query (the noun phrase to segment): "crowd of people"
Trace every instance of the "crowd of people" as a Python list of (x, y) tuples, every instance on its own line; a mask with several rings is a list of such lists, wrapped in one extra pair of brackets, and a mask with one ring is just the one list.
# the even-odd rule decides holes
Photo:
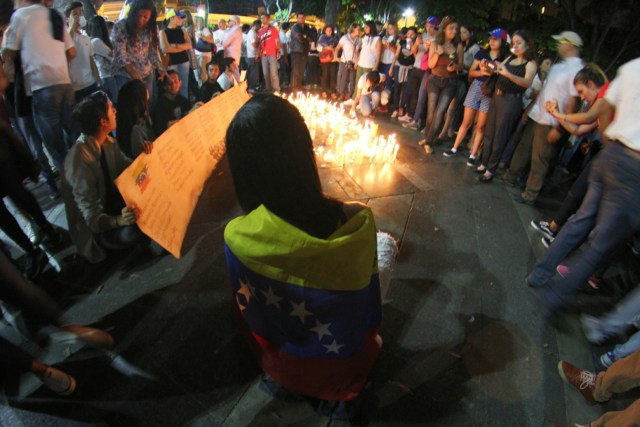
[[(0, 150), (1, 196), (8, 196), (36, 232), (28, 236), (4, 204), (0, 202), (0, 227), (25, 253), (24, 274), (33, 280), (49, 262), (41, 244), (60, 245), (64, 232), (48, 222), (23, 179), (44, 180), (52, 198), (63, 197), (71, 237), (79, 255), (91, 263), (101, 263), (110, 252), (141, 245), (156, 255), (163, 251), (136, 227), (136, 207), (126, 205), (112, 182), (138, 154), (152, 152), (154, 140), (176, 121), (244, 79), (254, 98), (238, 113), (227, 134), (227, 150), (239, 200), (247, 215), (229, 225), (225, 240), (232, 281), (244, 298), (236, 301), (253, 345), (272, 384), (303, 395), (328, 400), (350, 400), (357, 396), (379, 349), (380, 286), (376, 263), (355, 255), (351, 266), (344, 265), (357, 280), (358, 294), (371, 310), (343, 316), (330, 307), (315, 306), (314, 315), (339, 316), (340, 322), (362, 324), (362, 330), (315, 329), (321, 344), (325, 335), (361, 343), (348, 351), (358, 360), (357, 381), (341, 376), (349, 386), (333, 383), (329, 364), (320, 370), (313, 387), (274, 368), (283, 355), (251, 334), (278, 341), (272, 330), (251, 320), (249, 306), (256, 294), (246, 294), (244, 278), (250, 276), (266, 297), (266, 306), (279, 304), (274, 288), (291, 300), (302, 299), (298, 286), (320, 277), (341, 283), (339, 278), (281, 260), (297, 279), (290, 283), (261, 266), (261, 253), (253, 252), (252, 227), (261, 220), (274, 225), (272, 240), (284, 229), (298, 235), (299, 256), (321, 257), (330, 263), (338, 252), (375, 254), (377, 244), (371, 211), (362, 205), (346, 204), (323, 196), (313, 157), (312, 142), (300, 115), (287, 102), (270, 94), (283, 91), (317, 90), (322, 98), (344, 104), (345, 112), (355, 117), (381, 117), (423, 134), (415, 142), (430, 156), (440, 144), (452, 144), (441, 154), (452, 159), (469, 147), (466, 165), (478, 173), (478, 183), (489, 184), (499, 175), (505, 184), (522, 188), (518, 202), (534, 205), (556, 165), (576, 169), (577, 179), (554, 217), (531, 221), (548, 250), (525, 280), (549, 311), (558, 311), (582, 288), (602, 289), (607, 266), (633, 239), (640, 228), (640, 129), (635, 114), (640, 110), (638, 89), (633, 80), (640, 69), (639, 59), (624, 65), (611, 84), (597, 65), (582, 61), (583, 39), (571, 30), (554, 35), (559, 59), (537, 58), (535, 43), (527, 31), (496, 28), (485, 33), (452, 17), (429, 17), (421, 27), (398, 28), (395, 24), (370, 21), (350, 24), (343, 33), (330, 24), (319, 31), (307, 24), (305, 14), (297, 13), (295, 23), (274, 25), (267, 13), (247, 26), (235, 15), (211, 28), (188, 11), (169, 9), (159, 24), (153, 0), (133, 0), (125, 17), (111, 24), (98, 14), (86, 20), (82, 2), (71, 2), (62, 14), (40, 0), (20, 0), (3, 35), (0, 83), (5, 105)], [(590, 403), (605, 400), (633, 382), (606, 381), (606, 375), (638, 376), (631, 367), (640, 352), (640, 332), (600, 357), (608, 373), (595, 375), (562, 361), (559, 366), (560, 377), (580, 390)], [(638, 292), (631, 292), (613, 311), (598, 318), (584, 313), (581, 320), (588, 340), (601, 345), (638, 325)], [(61, 395), (74, 391), (74, 379), (19, 354), (0, 341), (0, 352), (13, 354), (20, 370), (36, 372)], [(113, 343), (107, 333), (61, 322), (57, 308), (47, 320), (87, 341), (106, 347)], [(0, 260), (13, 277), (14, 288), (27, 295), (30, 284)], [(302, 359), (318, 349), (293, 349), (288, 363), (305, 366)], [(249, 125), (274, 130), (272, 137), (256, 140)], [(22, 304), (51, 306), (44, 296), (18, 298)], [(339, 356), (341, 346), (334, 340), (320, 346)], [(339, 246), (330, 239), (336, 233), (357, 246)], [(282, 157), (268, 161), (254, 153), (281, 153)], [(302, 304), (297, 312), (303, 324), (310, 314)], [(288, 150), (269, 150), (271, 144), (287, 144)], [(627, 415), (639, 419), (637, 405), (631, 406)], [(605, 425), (613, 415), (605, 415), (592, 425)], [(307, 237), (332, 243), (310, 246)]]

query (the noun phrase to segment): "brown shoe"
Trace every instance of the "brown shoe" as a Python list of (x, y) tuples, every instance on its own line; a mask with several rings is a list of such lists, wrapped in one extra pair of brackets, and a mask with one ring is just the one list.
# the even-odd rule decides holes
[(563, 381), (572, 386), (578, 391), (580, 392), (585, 399), (590, 405), (594, 405), (598, 403), (594, 398), (593, 393), (595, 389), (595, 382), (596, 376), (594, 373), (587, 371), (583, 371), (565, 361), (560, 361), (558, 364), (558, 372)]

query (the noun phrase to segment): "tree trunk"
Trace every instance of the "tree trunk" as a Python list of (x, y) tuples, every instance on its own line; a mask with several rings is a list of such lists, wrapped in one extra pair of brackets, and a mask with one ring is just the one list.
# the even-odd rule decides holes
[(339, 13), (340, 4), (340, 0), (327, 0), (325, 10), (325, 23), (328, 25), (336, 26)]

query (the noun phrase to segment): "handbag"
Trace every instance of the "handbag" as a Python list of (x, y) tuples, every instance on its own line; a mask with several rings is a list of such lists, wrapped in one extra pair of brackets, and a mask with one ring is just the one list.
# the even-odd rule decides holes
[(320, 52), (319, 59), (321, 63), (328, 63), (332, 62), (334, 57), (333, 50), (329, 49), (324, 49)]
[(496, 74), (492, 75), (483, 82), (482, 83), (480, 88), (483, 95), (490, 98), (492, 97), (495, 91), (498, 76), (499, 75)]
[(212, 53), (213, 49), (212, 48), (212, 44), (203, 40), (204, 39), (198, 38), (197, 37), (196, 49), (197, 51), (205, 53)]

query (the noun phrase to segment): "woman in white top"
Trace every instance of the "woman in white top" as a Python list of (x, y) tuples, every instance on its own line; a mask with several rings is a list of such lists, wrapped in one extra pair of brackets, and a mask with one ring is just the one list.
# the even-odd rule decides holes
[(223, 70), (217, 80), (218, 83), (224, 91), (225, 91), (234, 86), (235, 86), (236, 82), (233, 75), (234, 69), (237, 65), (234, 58), (227, 57), (223, 59), (221, 69)]
[(393, 79), (389, 77), (389, 71), (395, 58), (396, 52), (396, 43), (397, 39), (396, 34), (396, 26), (392, 23), (388, 23), (385, 36), (382, 39), (382, 45), (383, 49), (379, 69), (381, 73), (385, 74), (386, 77), (385, 90), (391, 91), (393, 83)]
[(105, 20), (102, 16), (96, 15), (89, 20), (87, 27), (87, 33), (91, 38), (91, 42), (94, 55), (94, 59), (103, 87), (111, 100), (114, 101), (117, 99), (117, 85), (112, 71), (113, 53), (113, 47), (109, 37)]
[[(361, 76), (371, 71), (378, 71), (380, 61), (382, 52), (382, 43), (380, 37), (376, 35), (376, 27), (374, 21), (366, 21), (364, 25), (364, 34), (359, 59), (357, 64), (356, 81), (357, 82)], [(355, 90), (353, 95), (355, 98)]]
[(338, 74), (338, 95), (343, 97), (345, 100), (350, 99), (352, 94), (355, 93), (356, 73), (357, 64), (361, 46), (360, 32), (361, 26), (357, 23), (352, 23), (349, 28), (346, 34), (342, 36), (334, 51), (335, 57), (340, 59)]

